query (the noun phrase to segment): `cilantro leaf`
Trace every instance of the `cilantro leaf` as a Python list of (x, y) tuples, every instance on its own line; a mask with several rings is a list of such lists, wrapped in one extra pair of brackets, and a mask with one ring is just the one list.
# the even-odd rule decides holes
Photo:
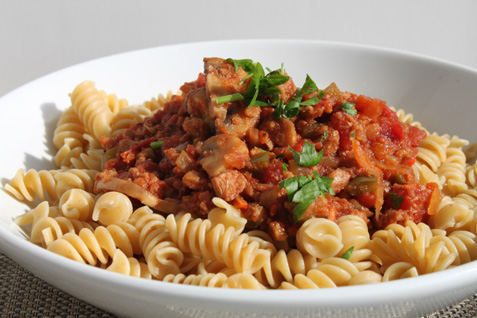
[(353, 107), (355, 107), (355, 104), (350, 102), (344, 102), (341, 107), (343, 110), (344, 111), (352, 116), (355, 116), (357, 114), (357, 110)]
[(323, 156), (323, 150), (322, 150), (318, 153), (317, 153), (315, 148), (313, 144), (312, 144), (306, 140), (303, 146), (303, 152), (299, 152), (295, 151), (290, 145), (289, 148), (293, 155), (295, 161), (298, 165), (303, 166), (314, 166), (320, 163), (321, 160)]
[(404, 198), (394, 193), (389, 193), (393, 209), (399, 209), (404, 199)]

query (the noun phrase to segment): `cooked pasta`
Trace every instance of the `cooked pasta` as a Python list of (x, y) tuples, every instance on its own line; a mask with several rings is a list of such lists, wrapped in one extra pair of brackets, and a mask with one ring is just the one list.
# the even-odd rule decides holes
[(110, 265), (106, 267), (106, 270), (130, 276), (143, 278), (147, 279), (151, 279), (152, 277), (147, 266), (147, 264), (133, 257), (128, 257), (118, 248), (112, 258)]
[(102, 169), (104, 153), (103, 149), (91, 149), (80, 154), (79, 157), (75, 157), (71, 158), (72, 168), (88, 170), (92, 170), (99, 171)]
[(185, 258), (183, 251), (172, 241), (171, 236), (165, 225), (165, 218), (158, 214), (153, 213), (151, 209), (136, 210), (133, 214), (135, 221), (133, 222), (135, 227), (139, 232), (139, 243), (149, 269), (153, 277), (159, 279), (163, 279), (166, 275), (173, 274), (177, 274), (181, 273), (181, 267)]
[(57, 183), (55, 176), (61, 171), (57, 170), (42, 170), (38, 171), (34, 169), (30, 169), (25, 173), (24, 169), (19, 169), (13, 178), (5, 185), (5, 190), (14, 196), (18, 201), (33, 201), (37, 198), (42, 201), (44, 201), (48, 199), (52, 201), (57, 201), (59, 197), (57, 193)]
[(429, 226), (423, 223), (417, 225), (410, 221), (406, 221), (406, 226), (396, 224), (387, 228), (386, 230), (380, 230), (374, 234), (370, 244), (370, 247), (380, 259), (381, 269), (385, 270), (393, 264), (400, 262), (405, 262), (415, 266), (419, 274), (424, 274), (443, 270), (451, 266), (457, 255), (449, 252), (442, 241), (432, 241), (433, 234)]
[(79, 117), (71, 105), (61, 116), (54, 131), (53, 142), (58, 151), (64, 145), (64, 141), (68, 138), (79, 141), (84, 147), (87, 142), (82, 136), (86, 133), (86, 129)]
[(130, 107), (123, 108), (116, 113), (111, 122), (111, 136), (115, 137), (121, 133), (123, 133), (132, 126), (142, 122), (146, 117), (150, 117), (152, 114), (151, 110), (145, 107), (129, 106)]
[(68, 233), (74, 234), (79, 232), (84, 229), (88, 229), (92, 230), (95, 224), (87, 222), (80, 221), (75, 219), (70, 219), (60, 216), (55, 217), (46, 217), (42, 218), (35, 222), (32, 226), (30, 237), (32, 242), (39, 244), (45, 247), (49, 246), (53, 242), (61, 238)]
[[(168, 92), (132, 106), (129, 101), (97, 89), (92, 81), (84, 81), (72, 89), (70, 107), (61, 115), (53, 135), (55, 170), (19, 169), (4, 188), (12, 197), (29, 205), (27, 211), (14, 220), (35, 244), (76, 261), (121, 274), (179, 284), (226, 288), (279, 289), (325, 288), (380, 283), (445, 270), (477, 259), (477, 145), (459, 137), (428, 132), (412, 114), (389, 108), (383, 101), (339, 90), (334, 83), (322, 90), (313, 90), (305, 94), (281, 70), (267, 74), (284, 82), (270, 88), (267, 94), (257, 93), (256, 103), (266, 103), (261, 107), (245, 104), (251, 97), (236, 88), (249, 83), (245, 62), (235, 60), (238, 71), (231, 60), (205, 59), (205, 71), (196, 81), (185, 83), (177, 93)], [(296, 116), (290, 110), (293, 98), (300, 99)], [(223, 93), (236, 91), (233, 101)]]
[(91, 132), (98, 141), (102, 136), (110, 134), (111, 130), (110, 124), (113, 117), (113, 112), (109, 109), (107, 98), (96, 89), (94, 82), (86, 81), (81, 83), (75, 88), (71, 94), (71, 102), (73, 108), (78, 115), (80, 120), (90, 133)]
[(58, 168), (70, 168), (72, 165), (72, 160), (79, 158), (82, 153), (83, 155), (83, 144), (78, 139), (70, 138), (65, 138), (63, 146), (59, 149), (55, 156), (55, 163)]
[(34, 225), (41, 219), (48, 217), (54, 218), (59, 216), (59, 209), (55, 207), (50, 206), (49, 202), (44, 201), (37, 205), (35, 208), (31, 209), (25, 213), (18, 216), (14, 219), (15, 223), (21, 226), (25, 226), (29, 225), (30, 227)]
[(82, 221), (90, 221), (92, 218), (93, 210), (95, 207), (95, 196), (90, 193), (80, 189), (71, 189), (62, 194), (59, 203), (59, 210), (61, 215), (69, 219), (74, 219)]
[(282, 248), (274, 255), (270, 261), (265, 263), (264, 267), (258, 272), (255, 275), (262, 284), (268, 286), (275, 288), (279, 287), (281, 283), (285, 281), (290, 283), (293, 282), (293, 278), (298, 274), (305, 274), (318, 266), (319, 260), (311, 255), (302, 253), (297, 249), (293, 249), (286, 253)]
[(96, 170), (78, 169), (67, 169), (69, 170), (59, 171), (54, 175), (56, 182), (55, 188), (57, 197), (58, 198), (67, 191), (71, 189), (80, 189), (84, 190), (88, 192), (93, 192), (94, 180), (96, 174)]
[(437, 170), (446, 159), (447, 158), (446, 153), (447, 148), (451, 141), (447, 137), (440, 136), (435, 133), (428, 135), (425, 139), (420, 142), (418, 149), (417, 161), (418, 163), (427, 165), (433, 172), (437, 172)]
[(458, 202), (457, 198), (445, 197), (442, 201), (436, 213), (430, 217), (429, 221), (432, 227), (438, 229), (443, 229), (451, 233), (453, 230), (460, 229), (468, 228), (474, 217), (474, 211), (469, 208), (467, 204), (463, 204)]
[(383, 281), (389, 281), (419, 276), (417, 269), (413, 264), (405, 262), (396, 262), (389, 266), (385, 271), (383, 275)]
[(341, 228), (334, 222), (326, 219), (316, 218), (311, 218), (304, 223), (297, 232), (297, 245), (300, 250), (305, 251), (312, 256), (320, 259), (324, 259), (336, 256), (343, 248)]
[(458, 138), (454, 137), (451, 140), (449, 137), (449, 145), (446, 149), (446, 158), (437, 171), (437, 176), (444, 178), (444, 193), (454, 196), (461, 192), (465, 191), (467, 188), (465, 171), (466, 167), (466, 157), (462, 149), (466, 142)]
[(292, 283), (286, 282), (282, 283), (281, 288), (286, 289), (305, 289), (328, 288), (348, 285), (352, 278), (359, 273), (358, 269), (350, 262), (342, 258), (331, 257), (324, 260), (318, 265), (316, 269), (309, 270), (306, 274), (296, 274)]
[(191, 253), (204, 258), (222, 262), (237, 272), (248, 272), (253, 274), (262, 268), (270, 256), (270, 252), (264, 249), (260, 249), (259, 244), (255, 241), (249, 240), (248, 235), (244, 233), (237, 236), (235, 226), (226, 227), (220, 223), (213, 227), (209, 219), (204, 220), (200, 219), (191, 220), (191, 216), (188, 212), (177, 219), (172, 215), (169, 215), (166, 220), (166, 227), (170, 234), (172, 239), (182, 251)]
[(119, 99), (115, 94), (108, 94), (107, 97), (107, 103), (108, 107), (114, 115), (121, 111), (122, 109), (126, 108), (130, 105), (129, 104), (127, 100), (123, 98)]
[(97, 221), (99, 224), (107, 226), (107, 225), (119, 223), (127, 221), (133, 212), (133, 207), (131, 202), (129, 198), (125, 195), (119, 192), (112, 191), (101, 195), (97, 198), (92, 214), (93, 221)]
[(107, 264), (114, 256), (118, 247), (127, 257), (131, 257), (136, 253), (140, 253), (138, 238), (139, 234), (135, 228), (126, 223), (109, 225), (109, 227), (99, 226), (94, 229), (83, 227), (79, 232), (75, 233), (72, 231), (62, 235), (47, 245), (47, 249), (60, 255), (70, 258), (79, 262), (92, 265), (96, 265), (98, 261), (102, 264)]

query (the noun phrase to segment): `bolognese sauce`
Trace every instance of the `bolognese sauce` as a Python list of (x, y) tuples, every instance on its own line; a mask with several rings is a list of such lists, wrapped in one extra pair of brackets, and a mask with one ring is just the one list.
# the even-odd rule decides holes
[(197, 217), (205, 217), (213, 206), (212, 199), (218, 196), (236, 207), (248, 221), (247, 228), (267, 230), (277, 242), (293, 237), (303, 221), (314, 216), (336, 221), (342, 215), (357, 215), (366, 221), (370, 230), (383, 228), (392, 223), (403, 223), (407, 220), (424, 223), (436, 210), (441, 198), (439, 187), (433, 183), (422, 185), (416, 181), (411, 168), (416, 159), (418, 143), (427, 135), (423, 130), (400, 121), (383, 100), (341, 91), (334, 83), (320, 90), (308, 75), (302, 87), (297, 87), (283, 68), (265, 73), (261, 65), (252, 61), (215, 58), (204, 58), (204, 72), (199, 74), (196, 80), (182, 85), (181, 94), (175, 95), (157, 113), (114, 138), (101, 138), (106, 160), (103, 171), (96, 175), (95, 192), (120, 191), (159, 211), (166, 213), (191, 212)]

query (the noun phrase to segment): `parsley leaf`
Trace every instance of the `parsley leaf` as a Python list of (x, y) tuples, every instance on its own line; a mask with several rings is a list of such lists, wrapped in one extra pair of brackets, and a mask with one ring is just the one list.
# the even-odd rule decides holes
[(351, 246), (350, 248), (343, 253), (340, 257), (344, 259), (349, 260), (351, 256), (354, 249), (354, 246)]
[(399, 209), (404, 199), (404, 198), (394, 193), (389, 193), (393, 209)]
[(299, 152), (295, 151), (290, 145), (289, 148), (293, 155), (295, 161), (298, 165), (303, 166), (314, 166), (320, 163), (321, 160), (323, 156), (323, 150), (317, 153), (315, 148), (313, 144), (312, 144), (306, 140), (303, 146), (303, 152)]
[(237, 72), (239, 69), (239, 67), (242, 67), (243, 70), (250, 74), (255, 68), (255, 63), (250, 59), (243, 59), (237, 60), (230, 58), (229, 58), (226, 60), (232, 63), (233, 63), (235, 71)]
[(307, 74), (305, 82), (301, 90), (302, 95), (306, 95), (318, 90), (318, 87), (308, 74)]
[[(244, 59), (238, 60), (229, 58), (226, 60), (232, 63), (236, 72), (241, 68), (248, 74), (239, 84), (241, 85), (250, 79), (245, 93), (239, 93), (218, 97), (215, 103), (220, 104), (242, 100), (249, 106), (275, 106), (275, 110), (272, 114), (277, 121), (282, 117), (289, 118), (295, 117), (299, 114), (300, 106), (308, 106), (318, 104), (323, 94), (320, 90), (317, 95), (305, 101), (302, 101), (303, 96), (318, 91), (318, 87), (307, 73), (305, 83), (301, 89), (297, 89), (295, 97), (286, 105), (280, 98), (281, 91), (279, 86), (289, 81), (290, 77), (285, 74), (284, 63), (279, 70), (272, 71), (268, 68), (265, 69), (270, 73), (265, 74), (263, 67), (260, 63), (256, 63), (249, 59)], [(266, 97), (266, 101), (258, 99), (262, 96)]]
[(355, 116), (357, 114), (357, 110), (353, 107), (355, 107), (355, 104), (350, 102), (344, 102), (341, 107), (343, 110), (344, 111), (352, 116)]
[(331, 184), (334, 178), (320, 176), (315, 172), (313, 172), (313, 176), (304, 176), (296, 177), (296, 176), (280, 181), (279, 184), (280, 189), (285, 188), (288, 196), (288, 200), (292, 202), (298, 203), (293, 210), (293, 214), (295, 223), (299, 221), (307, 209), (319, 195), (324, 195), (327, 193), (334, 195), (334, 192), (331, 188)]

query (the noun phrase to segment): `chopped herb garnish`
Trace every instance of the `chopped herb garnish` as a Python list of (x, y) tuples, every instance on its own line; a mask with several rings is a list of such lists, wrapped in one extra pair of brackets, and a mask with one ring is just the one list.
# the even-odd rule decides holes
[(313, 176), (304, 176), (288, 178), (279, 182), (280, 189), (285, 188), (288, 196), (288, 200), (292, 202), (298, 203), (293, 210), (294, 219), (295, 223), (298, 222), (312, 202), (320, 195), (325, 195), (327, 192), (334, 196), (334, 192), (331, 185), (333, 178), (320, 176), (315, 172), (313, 172)]
[(344, 259), (349, 260), (351, 256), (354, 249), (354, 246), (351, 246), (350, 248), (343, 253), (340, 257)]
[(353, 107), (355, 107), (355, 104), (350, 102), (344, 102), (341, 107), (342, 109), (342, 110), (351, 115), (354, 116), (357, 114), (357, 110)]
[(241, 67), (248, 73), (249, 73), (254, 69), (255, 65), (255, 63), (250, 59), (243, 59), (237, 60), (229, 58), (226, 60), (232, 63), (233, 63), (236, 73), (239, 69), (239, 67)]
[(244, 99), (243, 95), (239, 93), (234, 94), (217, 97), (216, 99), (216, 103), (218, 104), (221, 104), (229, 102), (231, 102)]
[(389, 193), (393, 209), (399, 209), (404, 199), (404, 198), (394, 193)]
[(275, 106), (275, 110), (273, 113), (274, 119), (278, 120), (282, 117), (291, 118), (297, 116), (299, 112), (301, 106), (310, 106), (318, 104), (320, 102), (320, 98), (324, 95), (322, 91), (318, 91), (318, 96), (314, 96), (309, 99), (302, 102), (303, 96), (312, 93), (318, 90), (316, 85), (308, 74), (304, 85), (301, 89), (297, 89), (295, 97), (285, 106), (284, 103), (281, 99)]
[(284, 171), (288, 171), (288, 166), (290, 166), (286, 163), (283, 163), (282, 166), (281, 166)]
[(321, 138), (324, 139), (326, 139), (328, 136), (328, 130), (325, 130)]
[(302, 106), (305, 106), (314, 105), (318, 104), (320, 100), (317, 96), (313, 96), (313, 97), (305, 101), (298, 103)]
[(300, 104), (297, 102), (292, 100), (289, 104), (285, 105), (283, 100), (281, 100), (275, 105), (275, 110), (272, 114), (276, 120), (279, 120), (281, 117), (290, 118), (294, 117), (298, 115), (299, 111)]
[(154, 149), (158, 149), (162, 147), (164, 143), (164, 141), (155, 141), (150, 143), (150, 147)]
[(301, 106), (317, 105), (323, 95), (323, 91), (319, 91), (317, 95), (312, 97), (302, 102), (303, 96), (318, 91), (318, 87), (308, 74), (302, 89), (298, 89), (295, 97), (287, 104), (280, 98), (281, 91), (279, 86), (289, 81), (289, 76), (285, 75), (284, 63), (279, 70), (272, 71), (267, 67), (268, 74), (265, 74), (263, 67), (260, 63), (256, 63), (249, 59), (236, 60), (230, 58), (226, 60), (233, 64), (235, 71), (239, 71), (240, 66), (248, 75), (238, 83), (242, 86), (248, 79), (249, 82), (245, 93), (239, 93), (223, 96), (216, 98), (216, 103), (221, 104), (234, 101), (243, 100), (249, 106), (272, 106), (276, 108), (273, 114), (274, 118), (278, 121), (281, 117), (290, 118), (297, 116)]
[(320, 163), (321, 160), (323, 156), (323, 150), (317, 153), (315, 148), (313, 144), (312, 144), (306, 140), (303, 146), (303, 150), (302, 152), (298, 152), (293, 149), (293, 148), (289, 146), (289, 148), (291, 151), (293, 155), (295, 161), (298, 165), (303, 166), (314, 166)]
[(311, 78), (308, 74), (307, 74), (305, 82), (301, 90), (302, 95), (306, 95), (316, 91), (318, 90), (318, 88), (316, 84)]

